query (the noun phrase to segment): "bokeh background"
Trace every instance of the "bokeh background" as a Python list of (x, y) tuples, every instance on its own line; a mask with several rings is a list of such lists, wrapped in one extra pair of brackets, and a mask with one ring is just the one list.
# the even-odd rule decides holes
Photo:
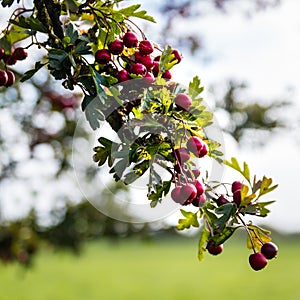
[[(80, 105), (81, 95), (76, 92), (71, 95), (42, 71), (30, 81), (6, 90), (0, 88), (0, 258), (0, 299), (140, 299), (173, 299), (209, 297), (215, 299), (299, 299), (299, 271), (300, 229), (298, 183), (300, 163), (299, 150), (299, 136), (300, 20), (298, 16), (300, 2), (292, 0), (240, 0), (158, 1), (139, 1), (155, 18), (158, 24), (148, 24), (136, 20), (148, 37), (162, 45), (171, 44), (183, 53), (184, 59), (173, 71), (174, 80), (186, 85), (193, 76), (199, 75), (205, 88), (205, 102), (214, 111), (223, 135), (226, 159), (235, 156), (248, 162), (254, 174), (270, 176), (279, 186), (270, 200), (278, 200), (272, 205), (270, 217), (258, 222), (272, 231), (274, 240), (280, 247), (278, 258), (260, 272), (252, 272), (247, 262), (249, 251), (246, 247), (246, 236), (242, 231), (226, 244), (224, 253), (218, 257), (207, 256), (204, 262), (197, 261), (197, 230), (179, 235), (172, 227), (178, 218), (177, 214), (155, 222), (139, 224), (119, 222), (96, 210), (84, 197), (78, 186), (74, 172), (73, 149), (89, 150), (89, 132), (83, 128), (74, 133), (78, 121), (81, 117)], [(94, 174), (100, 174), (89, 156), (84, 158), (80, 167), (81, 185), (91, 187), (90, 194), (112, 204), (117, 196), (136, 201), (134, 192), (121, 184), (116, 185), (112, 182), (109, 190), (99, 189)], [(39, 54), (30, 53), (28, 61), (18, 64), (16, 71), (20, 73), (37, 60)], [(0, 29), (5, 27), (9, 12), (0, 8)], [(237, 178), (228, 170), (223, 177), (229, 182)], [(137, 1), (123, 1), (128, 5)]]

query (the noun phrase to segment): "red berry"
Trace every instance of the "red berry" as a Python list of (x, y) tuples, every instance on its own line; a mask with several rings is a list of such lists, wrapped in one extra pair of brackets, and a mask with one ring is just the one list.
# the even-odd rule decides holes
[(148, 71), (152, 71), (151, 70), (153, 67), (153, 61), (151, 57), (152, 56), (147, 55), (145, 56), (140, 56), (139, 60), (138, 62), (142, 64), (146, 67)]
[(8, 75), (6, 71), (2, 70), (0, 70), (0, 86), (5, 86), (7, 84), (8, 80)]
[(151, 54), (154, 50), (152, 43), (148, 40), (144, 40), (139, 43), (139, 51), (141, 55), (147, 55)]
[(8, 65), (12, 65), (16, 64), (17, 60), (13, 55), (7, 55), (5, 54), (3, 58), (5, 64)]
[(196, 157), (199, 157), (199, 153), (203, 146), (203, 141), (199, 137), (193, 136), (192, 137), (191, 136), (187, 142), (187, 147), (188, 151), (192, 152)]
[(175, 57), (175, 59), (177, 60), (177, 64), (178, 62), (179, 64), (182, 59), (182, 56), (180, 52), (177, 50), (175, 48), (172, 52), (172, 53)]
[(186, 148), (178, 148), (176, 149), (175, 150), (175, 154), (178, 161), (179, 159), (180, 164), (181, 164), (189, 160), (190, 159), (190, 155)]
[(161, 57), (162, 56), (157, 56), (154, 58), (154, 62), (155, 61), (159, 62)]
[(196, 187), (192, 184), (190, 183), (186, 183), (188, 184), (183, 185), (181, 189), (181, 193), (182, 197), (184, 200), (189, 202), (189, 203), (194, 199), (195, 199), (197, 195), (197, 191)]
[(4, 58), (5, 54), (5, 52), (3, 48), (0, 48), (0, 60)]
[(27, 58), (28, 54), (27, 50), (21, 47), (19, 47), (15, 49), (13, 53), (13, 57), (17, 60), (25, 60)]
[(203, 195), (199, 195), (201, 196), (197, 196), (192, 202), (192, 204), (196, 207), (201, 207), (205, 204), (206, 200), (205, 196)]
[(208, 241), (206, 248), (210, 254), (215, 255), (216, 255), (220, 254), (223, 250), (223, 244), (216, 246), (215, 242), (213, 240), (209, 240), (211, 241)]
[(13, 72), (9, 70), (7, 71), (6, 71), (8, 79), (6, 85), (4, 86), (8, 87), (12, 86), (14, 84), (15, 80), (15, 76)]
[(241, 190), (243, 184), (239, 181), (234, 181), (232, 184), (231, 189), (232, 193), (233, 193), (238, 190)]
[(197, 192), (197, 196), (199, 196), (203, 194), (205, 190), (202, 184), (199, 180), (196, 180), (192, 183), (195, 185)]
[(181, 93), (179, 93), (175, 98), (175, 100), (174, 101), (177, 107), (183, 110), (189, 110), (192, 104), (192, 100), (191, 99), (188, 95)]
[(198, 178), (199, 177), (201, 172), (200, 171), (199, 169), (193, 169), (192, 171), (194, 175), (195, 178)]
[(267, 260), (265, 256), (260, 252), (256, 252), (258, 253), (254, 253), (249, 256), (249, 262), (253, 270), (254, 269), (256, 271), (263, 269), (267, 264)]
[(135, 33), (130, 31), (128, 31), (128, 33), (127, 31), (123, 37), (123, 41), (124, 45), (128, 48), (134, 48), (138, 46), (138, 39)]
[(241, 190), (236, 190), (233, 194), (233, 198), (234, 204), (235, 202), (238, 207), (239, 207), (241, 203)]
[(111, 54), (112, 53), (114, 55), (118, 55), (122, 53), (124, 48), (123, 42), (119, 39), (116, 39), (108, 45), (108, 48)]
[(221, 195), (216, 201), (217, 205), (220, 206), (224, 205), (225, 204), (226, 204), (231, 202), (225, 198), (224, 195)]
[(145, 76), (147, 72), (147, 70), (145, 66), (143, 64), (139, 63), (136, 63), (132, 65), (130, 69), (130, 73), (134, 73), (133, 74)]
[(128, 71), (124, 70), (120, 70), (118, 73), (117, 78), (118, 78), (118, 82), (121, 82), (119, 83), (127, 81), (131, 79), (129, 74)]
[(178, 186), (174, 188), (171, 193), (171, 197), (174, 201), (174, 202), (182, 204), (186, 201), (185, 200), (182, 195), (181, 191), (182, 187), (180, 186)]
[(162, 78), (169, 80), (173, 77), (172, 76), (171, 72), (167, 70), (168, 71), (166, 71), (162, 74)]
[(203, 143), (201, 150), (199, 152), (198, 157), (201, 158), (205, 156), (206, 154), (207, 156), (208, 151), (208, 147), (206, 143)]
[(277, 255), (278, 249), (277, 245), (271, 242), (270, 242), (263, 244), (263, 245), (261, 249), (261, 253), (268, 259), (272, 259)]
[(110, 52), (106, 49), (100, 49), (102, 50), (98, 50), (95, 54), (95, 61), (100, 64), (105, 64), (109, 63), (110, 59), (111, 61), (111, 56)]
[(155, 61), (153, 63), (153, 67), (152, 72), (155, 77), (157, 77), (159, 73), (159, 62)]

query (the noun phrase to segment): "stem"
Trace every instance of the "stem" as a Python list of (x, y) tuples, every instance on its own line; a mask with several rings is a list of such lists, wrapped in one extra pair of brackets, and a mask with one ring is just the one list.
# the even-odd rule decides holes
[(253, 249), (254, 253), (256, 253), (254, 241), (253, 240), (250, 232), (247, 225), (246, 225), (244, 221), (240, 216), (241, 215), (237, 214), (238, 219), (240, 220), (244, 227), (247, 232), (248, 235)]

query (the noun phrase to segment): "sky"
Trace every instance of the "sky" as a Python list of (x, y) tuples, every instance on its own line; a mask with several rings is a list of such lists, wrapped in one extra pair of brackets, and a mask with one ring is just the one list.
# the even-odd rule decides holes
[[(300, 74), (300, 21), (299, 16), (300, 2), (295, 0), (283, 0), (283, 4), (276, 8), (254, 14), (250, 19), (238, 9), (230, 10), (230, 14), (216, 13), (211, 13), (204, 15), (198, 20), (180, 22), (176, 23), (178, 33), (184, 34), (187, 28), (194, 30), (203, 36), (204, 50), (194, 57), (185, 54), (182, 48), (184, 59), (173, 71), (174, 80), (186, 85), (193, 76), (199, 75), (205, 87), (205, 98), (208, 106), (213, 97), (209, 90), (210, 85), (223, 84), (227, 79), (232, 78), (247, 82), (249, 86), (245, 95), (245, 99), (257, 98), (264, 102), (287, 97), (293, 104), (293, 108), (288, 108), (283, 113), (289, 121), (290, 128), (282, 134), (275, 134), (269, 139), (264, 147), (256, 147), (250, 143), (241, 148), (228, 137), (224, 135), (225, 158), (235, 156), (248, 163), (252, 172), (260, 176), (265, 175), (274, 179), (274, 183), (278, 183), (280, 187), (265, 199), (278, 201), (270, 207), (272, 211), (264, 223), (284, 232), (300, 231), (300, 220), (299, 215), (300, 201), (297, 188), (299, 179), (300, 159), (299, 151), (300, 147), (299, 124), (300, 88), (299, 84)], [(152, 15), (156, 15), (156, 0), (150, 1), (140, 1), (143, 5)], [(55, 170), (46, 171), (41, 169), (31, 184), (34, 188), (40, 185), (39, 176), (43, 174), (50, 177)], [(157, 17), (158, 24), (147, 25), (148, 36), (157, 34), (156, 26), (160, 26), (161, 18)], [(228, 182), (236, 179), (235, 175), (227, 169), (222, 177)], [(22, 189), (15, 193), (17, 198), (25, 197)], [(50, 190), (42, 187), (42, 195), (46, 195)], [(44, 211), (47, 206), (44, 201), (40, 205)], [(17, 202), (10, 201), (12, 211)], [(53, 188), (58, 193), (64, 186)], [(38, 166), (27, 165), (23, 168), (34, 168)], [(70, 193), (71, 197), (79, 198), (74, 193)], [(222, 122), (221, 116), (217, 121)], [(55, 183), (49, 183), (50, 187)], [(172, 217), (170, 222), (176, 218)]]

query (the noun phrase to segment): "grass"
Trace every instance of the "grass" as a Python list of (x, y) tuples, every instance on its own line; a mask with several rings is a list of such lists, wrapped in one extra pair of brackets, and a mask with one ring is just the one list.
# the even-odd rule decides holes
[(207, 255), (204, 261), (199, 263), (196, 257), (197, 246), (195, 241), (178, 240), (146, 242), (132, 241), (123, 241), (119, 243), (113, 243), (106, 241), (89, 244), (82, 255), (78, 257), (65, 252), (54, 253), (50, 251), (44, 251), (37, 257), (34, 265), (31, 269), (27, 270), (17, 265), (0, 265), (0, 300), (97, 300), (113, 300), (117, 299), (144, 300), (214, 299), (253, 300), (265, 299), (295, 300), (300, 299), (300, 265), (299, 261), (300, 245), (299, 241), (279, 242), (280, 251), (277, 259), (270, 262), (266, 269), (258, 272), (251, 270), (248, 264), (248, 256), (250, 252), (237, 240), (228, 242), (225, 246), (224, 252), (220, 256), (214, 257)]

